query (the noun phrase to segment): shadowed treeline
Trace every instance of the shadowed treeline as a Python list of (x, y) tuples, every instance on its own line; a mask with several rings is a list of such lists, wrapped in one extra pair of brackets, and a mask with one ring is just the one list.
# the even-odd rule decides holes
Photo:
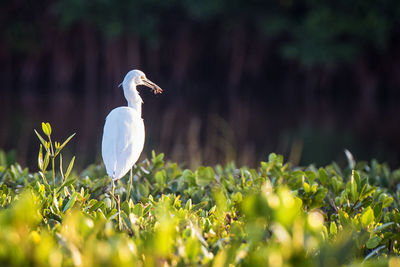
[(285, 0), (272, 2), (212, 0), (202, 1), (161, 1), (157, 0), (113, 1), (102, 0), (10, 1), (0, 3), (0, 28), (2, 36), (0, 43), (1, 81), (0, 103), (2, 110), (0, 121), (0, 147), (7, 150), (16, 148), (20, 162), (34, 167), (36, 159), (31, 156), (38, 146), (32, 129), (40, 127), (40, 121), (49, 121), (58, 132), (54, 134), (62, 140), (72, 132), (78, 133), (71, 145), (81, 167), (94, 161), (99, 162), (101, 134), (105, 116), (114, 107), (126, 104), (121, 89), (117, 87), (128, 70), (135, 68), (143, 70), (149, 78), (161, 86), (165, 93), (154, 98), (148, 90), (140, 88), (144, 101), (143, 112), (146, 128), (145, 154), (153, 149), (166, 153), (168, 158), (193, 165), (233, 160), (252, 165), (272, 151), (286, 155), (292, 162), (324, 164), (343, 156), (343, 149), (348, 148), (359, 159), (377, 157), (395, 164), (400, 164), (400, 108), (399, 104), (400, 68), (400, 1), (336, 1), (331, 3), (315, 1), (295, 1)]

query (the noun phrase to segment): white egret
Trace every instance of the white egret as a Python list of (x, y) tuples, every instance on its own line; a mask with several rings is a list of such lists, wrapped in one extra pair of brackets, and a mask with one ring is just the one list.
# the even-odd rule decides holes
[(145, 137), (145, 132), (143, 120), (141, 117), (142, 99), (139, 94), (136, 87), (139, 85), (143, 85), (152, 89), (155, 94), (163, 92), (160, 87), (148, 79), (142, 71), (138, 70), (131, 70), (126, 75), (123, 81), (120, 85), (123, 87), (124, 95), (128, 102), (128, 106), (118, 107), (112, 110), (108, 115), (105, 122), (102, 141), (102, 157), (106, 168), (107, 174), (111, 177), (113, 181), (120, 179), (131, 169), (138, 159), (143, 149)]
[(154, 83), (147, 79), (145, 74), (139, 70), (132, 70), (128, 72), (120, 86), (122, 85), (125, 97), (129, 106), (119, 107), (112, 110), (108, 115), (105, 122), (102, 141), (102, 156), (106, 169), (107, 173), (112, 179), (112, 189), (111, 194), (117, 202), (119, 229), (122, 229), (120, 213), (120, 195), (115, 196), (114, 193), (115, 188), (114, 181), (120, 179), (131, 169), (131, 173), (128, 190), (127, 199), (129, 199), (132, 183), (132, 168), (138, 159), (143, 149), (145, 137), (145, 132), (143, 120), (141, 117), (142, 100), (136, 88), (139, 85), (143, 85), (152, 89), (155, 94), (162, 92), (162, 89)]

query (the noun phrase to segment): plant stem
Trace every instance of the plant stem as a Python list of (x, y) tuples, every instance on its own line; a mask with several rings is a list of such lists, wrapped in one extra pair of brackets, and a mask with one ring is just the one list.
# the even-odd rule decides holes
[(43, 181), (46, 185), (50, 186), (48, 183), (48, 182), (43, 171), (41, 171), (40, 174), (42, 177)]
[(128, 186), (127, 199), (128, 203), (129, 203), (130, 197), (130, 193), (132, 188), (133, 180), (133, 172), (131, 167), (130, 172), (130, 178)]
[(111, 190), (112, 196), (114, 196), (115, 190), (115, 184), (113, 179), (112, 182), (112, 192)]
[(119, 231), (122, 231), (122, 225), (121, 216), (120, 201), (120, 197), (121, 196), (117, 195), (117, 205), (118, 215), (118, 219)]
[(52, 169), (53, 183), (54, 188), (56, 184), (55, 181), (55, 159), (53, 155), (52, 158)]
[(120, 201), (120, 197), (119, 195), (115, 196), (115, 184), (113, 179), (112, 182), (112, 189), (111, 194), (115, 201), (116, 201), (118, 216), (118, 226), (120, 231), (122, 231), (122, 223), (121, 218)]
[(50, 135), (49, 136), (48, 135), (50, 144), (51, 152), (51, 156), (55, 157), (54, 156), (54, 151), (51, 139)]

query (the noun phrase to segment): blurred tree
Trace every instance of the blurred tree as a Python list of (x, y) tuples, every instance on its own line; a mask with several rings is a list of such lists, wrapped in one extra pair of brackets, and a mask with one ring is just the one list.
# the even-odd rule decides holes
[[(286, 127), (279, 118), (271, 118), (268, 127), (257, 125), (253, 118), (264, 118), (266, 114), (277, 114), (273, 107), (288, 106), (288, 114), (302, 113), (292, 107), (304, 107), (305, 114), (315, 120), (321, 107), (319, 97), (348, 106), (344, 112), (351, 111), (353, 115), (345, 114), (345, 118), (353, 117), (352, 128), (366, 135), (371, 122), (384, 115), (379, 113), (379, 103), (383, 106), (390, 102), (395, 109), (391, 96), (396, 95), (400, 82), (400, 55), (397, 48), (400, 42), (400, 2), (395, 0), (318, 1), (314, 0), (299, 1), (287, 0), (274, 1), (212, 0), (199, 1), (189, 0), (138, 0), (128, 1), (94, 0), (90, 1), (68, 0), (44, 1), (39, 2), (10, 0), (0, 2), (0, 61), (4, 70), (0, 74), (2, 89), (3, 108), (9, 113), (20, 105), (20, 97), (24, 107), (22, 117), (27, 116), (37, 122), (43, 120), (43, 114), (52, 114), (56, 117), (68, 114), (70, 120), (82, 119), (78, 129), (82, 136), (79, 154), (97, 155), (94, 142), (98, 140), (103, 118), (107, 110), (118, 103), (121, 93), (116, 86), (131, 67), (145, 68), (152, 76), (173, 88), (151, 112), (164, 108), (171, 99), (178, 102), (168, 106), (174, 110), (168, 114), (180, 114), (187, 104), (194, 113), (212, 109), (225, 117), (235, 134), (231, 142), (233, 147), (245, 145), (247, 151), (260, 150), (251, 153), (261, 153), (275, 148), (270, 145), (256, 145), (265, 142), (264, 133), (272, 127)], [(31, 127), (24, 123), (12, 123), (10, 118), (2, 118), (0, 124), (5, 128), (15, 125), (13, 131), (20, 134), (1, 134), (0, 146), (19, 143), (22, 150), (29, 142), (28, 135), (19, 133)], [(397, 121), (388, 122), (378, 132), (400, 133), (399, 127), (393, 128)], [(207, 126), (203, 122), (199, 136), (204, 146)], [(337, 112), (333, 107), (327, 107), (328, 117)], [(298, 120), (294, 118), (289, 124), (293, 127)], [(256, 144), (242, 145), (252, 139)], [(54, 104), (48, 106), (42, 104), (48, 100)], [(400, 143), (392, 138), (395, 145), (400, 149)], [(247, 130), (254, 126), (259, 127), (257, 131)], [(271, 138), (278, 138), (277, 134), (269, 133)], [(261, 112), (255, 116), (254, 110)], [(180, 124), (188, 125), (187, 121)]]

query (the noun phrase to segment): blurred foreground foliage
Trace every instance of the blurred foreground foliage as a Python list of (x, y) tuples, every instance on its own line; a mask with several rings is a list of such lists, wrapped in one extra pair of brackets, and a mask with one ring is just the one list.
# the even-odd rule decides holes
[[(282, 156), (270, 154), (267, 162), (261, 162), (257, 169), (239, 168), (233, 163), (224, 166), (200, 167), (196, 170), (182, 169), (175, 163), (164, 163), (163, 154), (153, 153), (152, 158), (136, 165), (133, 172), (133, 187), (127, 192), (129, 176), (117, 181), (115, 192), (121, 199), (119, 215), (116, 201), (110, 196), (111, 180), (106, 176), (104, 167), (92, 165), (79, 174), (70, 170), (67, 175), (63, 173), (61, 163), (59, 172), (54, 170), (46, 171), (45, 161), (57, 160), (63, 145), (54, 143), (57, 151), (43, 160), (41, 147), (38, 164), (42, 171), (34, 173), (12, 161), (14, 155), (0, 152), (0, 265), (6, 266), (119, 266), (126, 263), (138, 266), (237, 266), (399, 266), (400, 214), (400, 170), (391, 171), (386, 164), (360, 162), (356, 163), (348, 151), (348, 168), (342, 169), (334, 163), (319, 169), (312, 165), (307, 167), (293, 167), (285, 163)], [(49, 141), (39, 137), (44, 147), (51, 154), (51, 126), (44, 123), (42, 128)], [(54, 179), (45, 179), (54, 173)]]

